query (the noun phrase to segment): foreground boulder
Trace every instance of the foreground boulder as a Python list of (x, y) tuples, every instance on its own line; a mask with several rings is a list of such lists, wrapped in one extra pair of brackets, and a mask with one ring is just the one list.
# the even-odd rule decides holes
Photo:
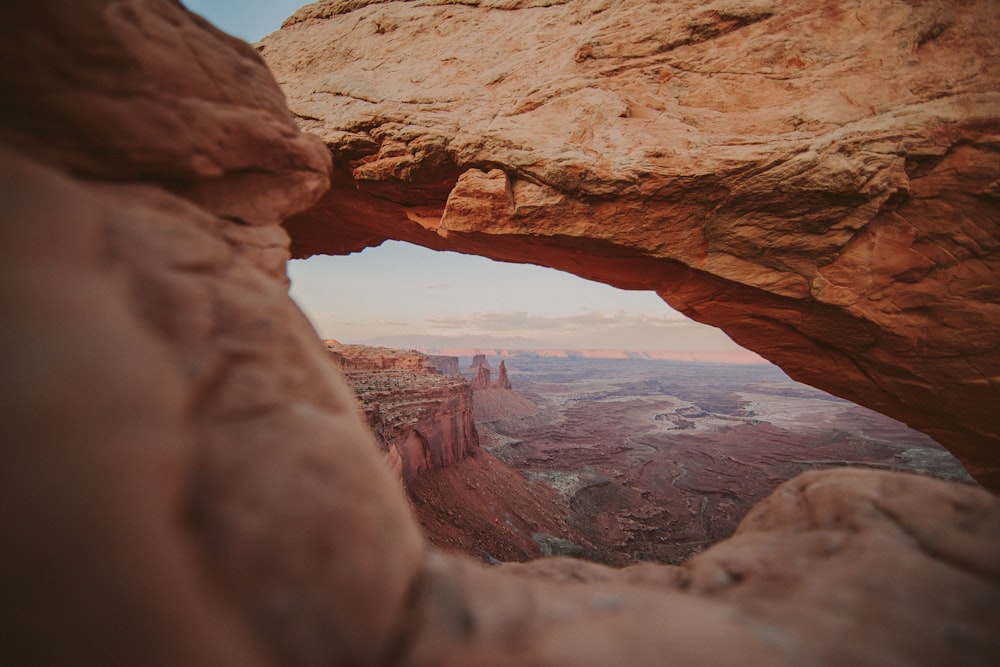
[(997, 662), (998, 658), (1000, 502), (984, 490), (903, 475), (851, 472), (816, 473), (791, 481), (745, 521), (738, 535), (680, 569), (648, 566), (622, 572), (565, 560), (492, 570), (436, 554), (425, 546), (404, 498), (358, 415), (350, 393), (308, 324), (289, 299), (283, 268), (290, 244), (279, 221), (314, 202), (328, 182), (327, 154), (321, 144), (298, 132), (258, 55), (167, 0), (5, 2), (0, 23), (18, 28), (0, 40), (0, 310), (0, 419), (5, 431), (0, 463), (3, 664), (375, 665), (740, 663), (745, 664)]
[(549, 266), (622, 287), (657, 290), (675, 309), (717, 327), (802, 381), (893, 416), (927, 433), (949, 448), (981, 483), (1000, 490), (1000, 382), (1000, 41), (1000, 5), (990, 0), (955, 5), (889, 0), (866, 3), (717, 0), (712, 2), (584, 1), (344, 2), (325, 0), (301, 9), (260, 47), (302, 127), (324, 139), (335, 159), (332, 187), (320, 204), (287, 222), (296, 256), (351, 251), (389, 239)]

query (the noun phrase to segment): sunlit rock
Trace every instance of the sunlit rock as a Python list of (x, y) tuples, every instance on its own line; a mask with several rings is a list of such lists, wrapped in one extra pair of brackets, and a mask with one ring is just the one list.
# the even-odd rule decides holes
[(692, 318), (721, 327), (737, 342), (777, 363), (793, 377), (905, 421), (945, 444), (983, 484), (1000, 489), (1000, 422), (994, 414), (1000, 397), (1000, 205), (1000, 76), (1000, 4), (987, 0), (957, 6), (892, 0), (864, 3), (754, 1), (488, 2), (381, 3), (324, 1), (303, 8), (260, 47), (302, 128), (323, 138), (335, 160), (330, 191), (319, 204), (288, 222), (295, 256), (352, 251), (391, 238), (506, 260), (542, 264), (626, 288), (653, 289)]

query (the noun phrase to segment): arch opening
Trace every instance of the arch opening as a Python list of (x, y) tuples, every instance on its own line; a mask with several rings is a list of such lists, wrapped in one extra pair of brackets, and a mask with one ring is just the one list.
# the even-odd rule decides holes
[[(678, 564), (731, 534), (742, 517), (780, 483), (807, 470), (846, 466), (916, 472), (951, 480), (971, 481), (959, 462), (932, 439), (888, 417), (792, 380), (774, 365), (735, 344), (719, 330), (690, 320), (669, 308), (655, 292), (629, 292), (544, 267), (503, 262), (389, 241), (354, 255), (322, 256), (290, 262), (291, 293), (338, 358), (368, 355), (378, 368), (362, 371), (363, 361), (347, 361), (346, 377), (361, 400), (363, 414), (404, 486), (432, 544), (491, 562), (567, 554), (617, 566), (643, 561)], [(429, 354), (435, 361), (422, 364), (463, 378), (460, 392), (451, 380), (438, 379), (432, 391), (408, 354)], [(411, 443), (419, 432), (427, 462), (418, 469), (395, 460)], [(408, 407), (419, 403), (423, 411), (419, 417)], [(354, 346), (376, 346), (374, 351), (359, 352)]]

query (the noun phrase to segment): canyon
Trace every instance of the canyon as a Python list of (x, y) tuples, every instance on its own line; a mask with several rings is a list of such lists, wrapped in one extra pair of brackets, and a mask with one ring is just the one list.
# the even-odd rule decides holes
[[(417, 351), (344, 344), (326, 339), (325, 347), (357, 398), (359, 413), (372, 432), (389, 467), (398, 477), (428, 541), (438, 547), (491, 562), (524, 561), (543, 556), (543, 545), (584, 540), (567, 524), (564, 503), (556, 491), (542, 482), (531, 482), (481, 448), (476, 426), (473, 393), (475, 386), (457, 373), (459, 357), (423, 354)], [(488, 367), (484, 357), (475, 367), (479, 373)]]
[[(995, 664), (1000, 658), (1000, 512), (997, 420), (998, 326), (998, 10), (997, 3), (694, 1), (515, 0), (329, 1), (311, 3), (255, 47), (227, 35), (172, 0), (17, 0), (0, 4), (0, 313), (0, 413), (6, 438), (0, 451), (4, 664), (323, 665)], [(751, 508), (728, 538), (673, 566), (644, 563), (619, 568), (567, 557), (488, 565), (430, 544), (351, 387), (288, 294), (289, 257), (349, 252), (390, 238), (553, 267), (628, 288), (650, 288), (696, 319), (714, 324), (802, 381), (899, 419), (933, 437), (960, 459), (979, 486), (889, 470), (827, 467), (793, 476)], [(415, 474), (429, 498), (503, 488), (504, 469), (452, 448), (457, 464)], [(704, 420), (740, 416), (668, 389), (665, 403), (649, 406), (653, 427), (687, 439), (694, 461)], [(457, 534), (506, 526), (512, 545), (523, 530), (514, 514), (463, 527), (441, 503), (426, 515)], [(710, 474), (721, 453), (707, 448), (703, 468), (684, 463), (689, 481), (723, 496), (728, 483)], [(734, 422), (733, 434), (764, 427), (793, 455), (772, 413), (771, 425)], [(511, 508), (545, 513), (528, 498), (512, 498)], [(618, 394), (592, 397), (612, 414)]]
[[(471, 352), (468, 363), (458, 357), (326, 341), (326, 346), (359, 401), (359, 411), (406, 491), (428, 541), (439, 548), (494, 563), (565, 555), (619, 567), (648, 562), (678, 565), (733, 534), (750, 509), (783, 483), (806, 471), (846, 466), (924, 474), (946, 480), (972, 483), (960, 463), (932, 439), (884, 416), (793, 381), (769, 364), (676, 363), (613, 350), (594, 353), (512, 350)], [(465, 368), (465, 376), (442, 374), (438, 367)], [(519, 389), (513, 390), (506, 362), (513, 362)], [(491, 383), (495, 363), (499, 378)]]

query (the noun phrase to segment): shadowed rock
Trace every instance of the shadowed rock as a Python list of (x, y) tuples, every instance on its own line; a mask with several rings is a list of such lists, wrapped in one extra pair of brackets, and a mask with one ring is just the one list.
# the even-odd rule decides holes
[[(999, 502), (980, 489), (885, 473), (827, 472), (794, 479), (745, 522), (738, 535), (683, 567), (610, 571), (595, 565), (550, 561), (520, 569), (487, 569), (428, 550), (403, 497), (322, 345), (288, 296), (284, 267), (290, 248), (280, 219), (312, 204), (328, 181), (327, 153), (317, 141), (298, 132), (256, 51), (216, 31), (169, 0), (9, 1), (0, 7), (0, 91), (0, 310), (0, 409), (5, 439), (0, 454), (0, 512), (5, 530), (1, 559), (4, 664), (560, 665), (737, 663), (745, 664), (997, 662)], [(924, 177), (944, 185), (994, 169), (979, 136), (963, 136)], [(735, 14), (721, 6), (717, 14), (686, 22), (681, 41), (692, 45), (760, 25), (770, 9)], [(969, 49), (980, 48), (976, 31), (992, 31), (991, 14), (979, 5), (910, 44), (916, 53), (964, 35)], [(596, 31), (573, 49), (575, 62), (597, 66), (609, 48), (647, 48), (641, 40), (604, 42)], [(953, 113), (980, 114), (976, 95), (940, 100), (945, 135), (954, 127)], [(580, 234), (550, 239), (555, 264), (581, 256)], [(344, 196), (344, 215), (356, 215), (358, 202), (399, 212), (398, 203)], [(974, 363), (976, 339), (955, 319), (964, 338), (957, 357)], [(939, 359), (935, 326), (927, 328), (925, 359)], [(947, 69), (960, 86), (978, 87), (979, 75)], [(632, 262), (607, 256), (596, 264), (632, 272)], [(759, 312), (794, 281), (747, 305)], [(822, 330), (851, 338), (837, 314)], [(654, 210), (682, 191), (666, 189), (649, 201)], [(372, 173), (387, 168), (389, 145), (383, 142)], [(544, 2), (492, 4), (551, 12)], [(901, 359), (873, 342), (871, 359)], [(583, 18), (600, 3), (568, 3)], [(427, 202), (441, 196), (432, 177), (424, 190)], [(923, 207), (955, 202), (929, 193)], [(798, 323), (803, 311), (790, 307), (782, 321)], [(988, 193), (968, 204), (974, 212), (991, 201)], [(787, 330), (788, 345), (803, 349), (795, 329)], [(670, 22), (662, 27), (666, 46), (675, 43)], [(968, 295), (957, 276), (948, 294)], [(886, 194), (875, 170), (874, 200)], [(979, 258), (987, 268), (991, 252), (984, 240)], [(341, 205), (336, 195), (321, 205), (328, 212)], [(502, 179), (484, 171), (488, 190)], [(957, 213), (960, 226), (981, 218)], [(455, 176), (443, 162), (441, 183)]]
[(873, 2), (644, 2), (324, 2), (305, 7), (263, 42), (262, 50), (302, 127), (324, 139), (335, 160), (330, 191), (314, 208), (288, 221), (295, 256), (348, 252), (392, 238), (506, 260), (551, 266), (625, 288), (653, 289), (689, 317), (723, 328), (734, 340), (775, 362), (797, 379), (888, 414), (926, 432), (950, 449), (982, 483), (1000, 489), (1000, 422), (994, 415), (1000, 396), (1000, 185), (1000, 46), (1000, 4), (987, 0), (957, 6), (892, 0)]

